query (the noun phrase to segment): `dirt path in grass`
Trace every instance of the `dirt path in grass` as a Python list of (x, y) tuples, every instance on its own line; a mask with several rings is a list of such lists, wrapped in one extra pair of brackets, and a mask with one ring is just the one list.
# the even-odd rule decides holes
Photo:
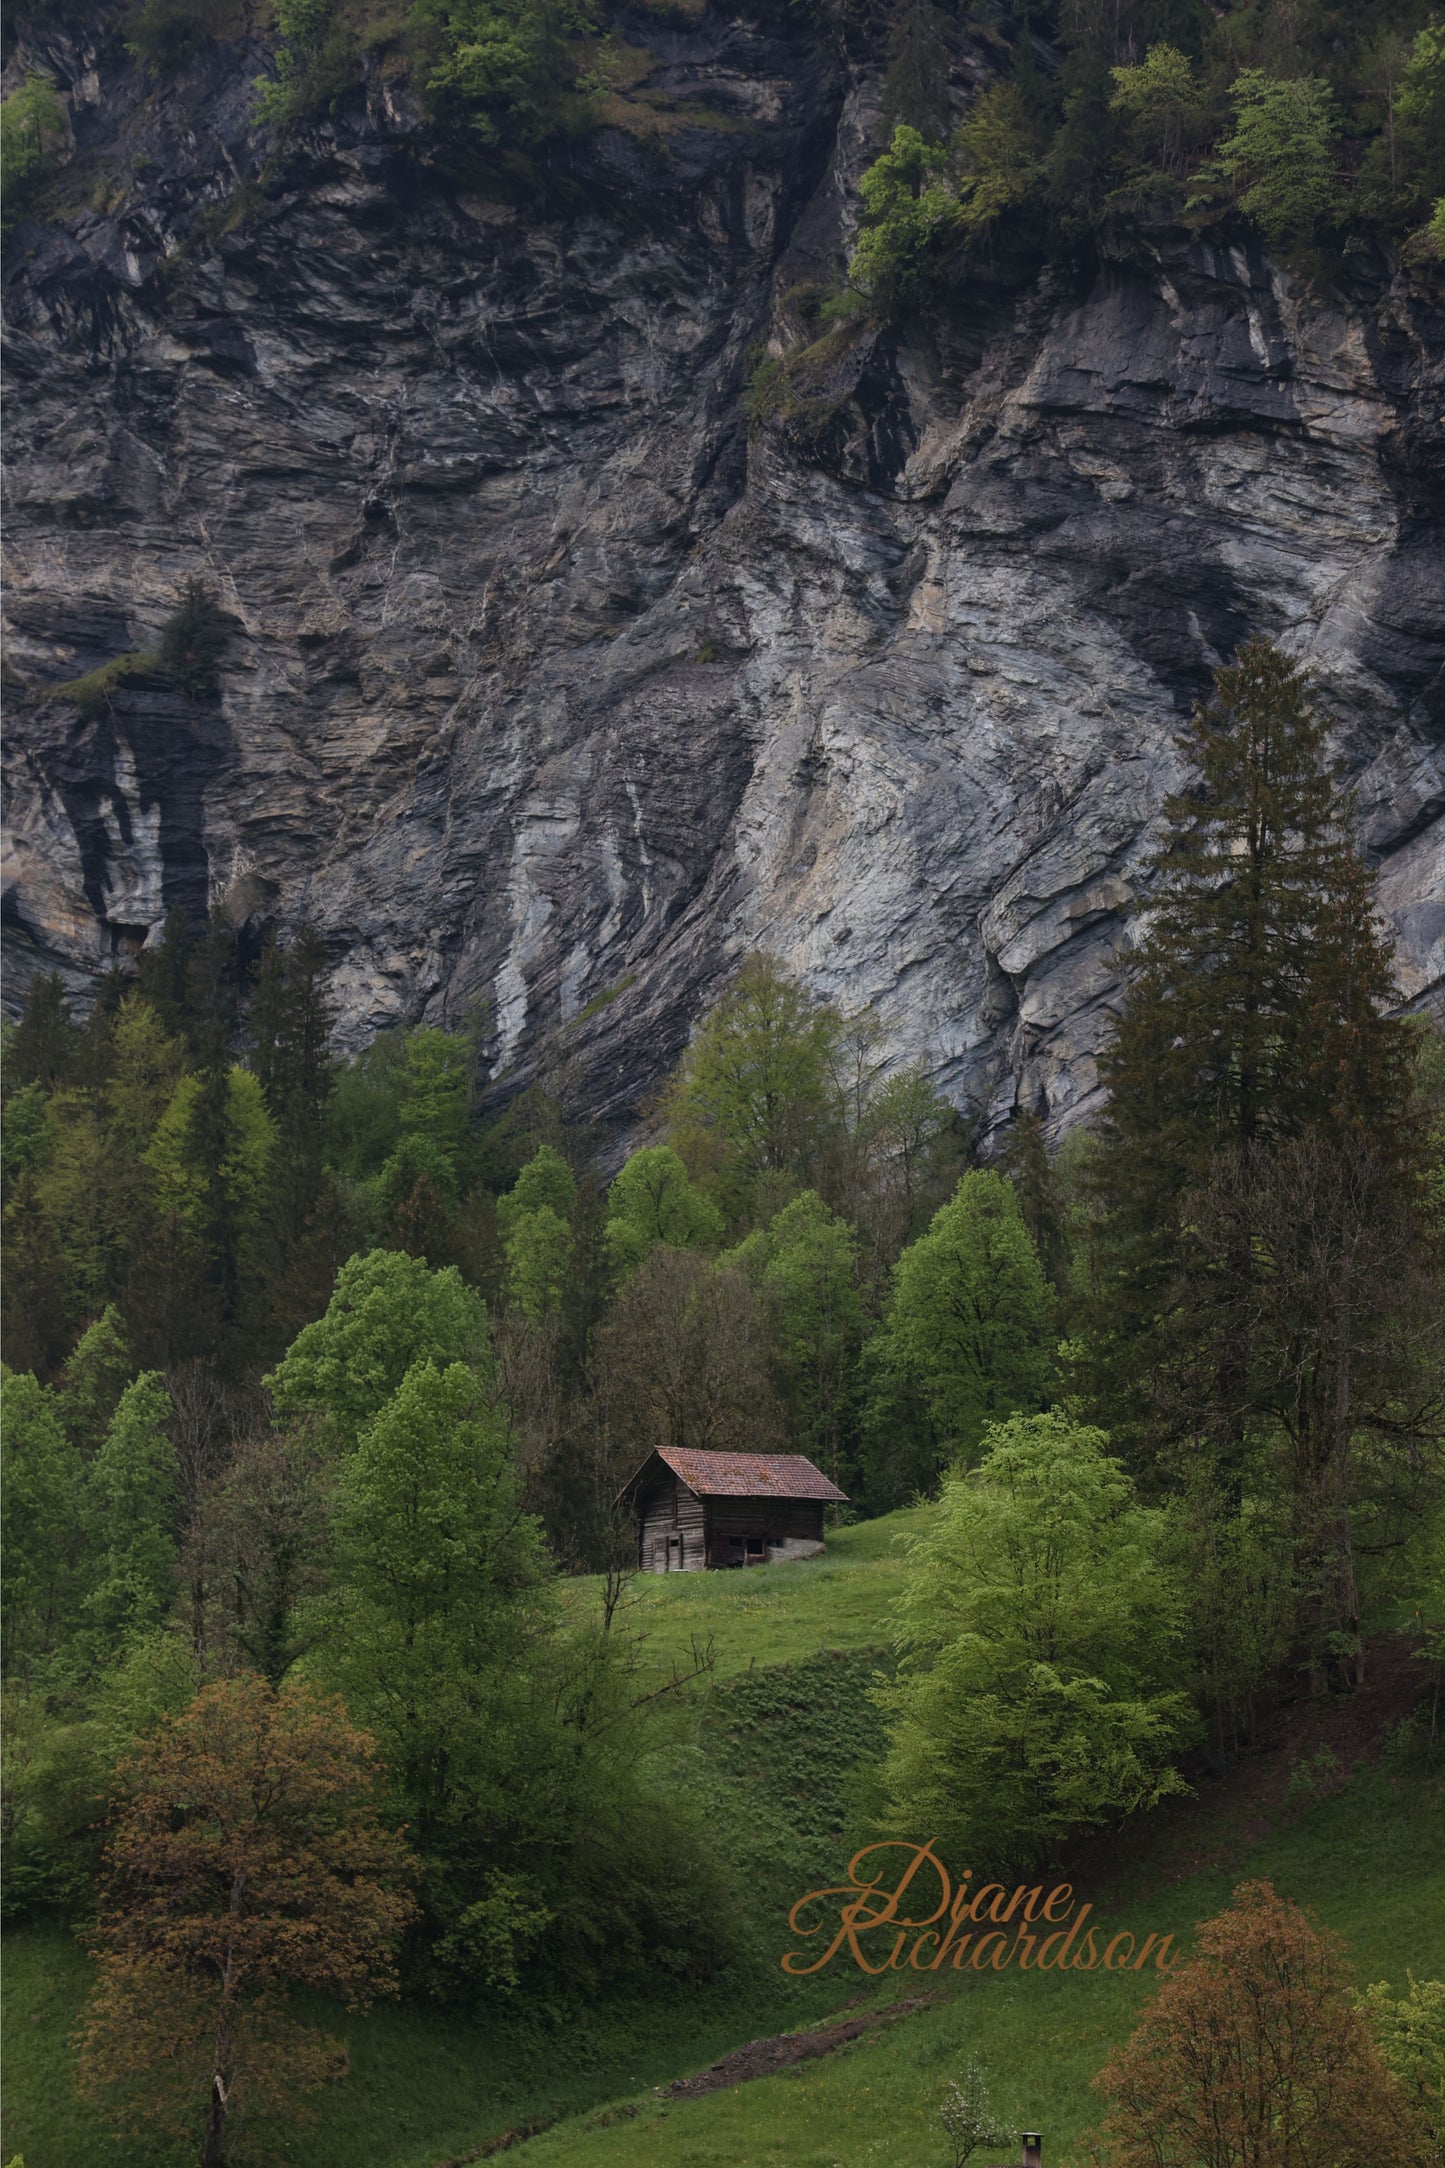
[(849, 2042), (932, 2004), (938, 1997), (932, 1993), (909, 1998), (813, 2031), (783, 2034), (755, 2040), (729, 2054), (700, 2074), (676, 2080), (658, 2091), (664, 2100), (690, 2099), (773, 2074), (797, 2064), (829, 2054)]
[[(932, 2004), (939, 1998), (932, 1992), (890, 2004), (821, 2028), (757, 2039), (734, 2051), (703, 2072), (656, 2089), (658, 2099), (692, 2099), (762, 2077), (833, 2052), (853, 2040), (871, 2034), (875, 2039), (880, 2028)], [(509, 2130), (465, 2153), (437, 2164), (437, 2168), (465, 2168), (508, 2151), (551, 2126), (557, 2119), (551, 2116)], [(616, 2112), (618, 2119), (639, 2113), (636, 2106), (629, 2104)]]

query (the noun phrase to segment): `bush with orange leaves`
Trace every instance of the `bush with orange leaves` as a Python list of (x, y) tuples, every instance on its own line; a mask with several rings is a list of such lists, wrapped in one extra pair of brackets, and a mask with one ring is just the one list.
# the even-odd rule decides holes
[(1352, 2006), (1343, 1944), (1262, 1880), (1240, 1884), (1229, 1909), (1199, 1926), (1197, 1952), (1168, 1978), (1131, 2037), (1093, 2081), (1112, 2101), (1099, 2150), (1110, 2168), (1386, 2168), (1423, 2168), (1428, 2158), (1419, 2119), (1389, 2075), (1365, 2018)]
[(124, 2125), (199, 2140), (204, 2168), (223, 2168), (229, 2122), (238, 2109), (296, 2115), (298, 2098), (346, 2068), (342, 2043), (295, 2018), (288, 2004), (295, 1988), (323, 1989), (355, 2008), (396, 1989), (395, 1944), (412, 1913), (408, 1849), (378, 1818), (373, 1741), (350, 1725), (341, 1702), (300, 1686), (275, 1690), (257, 1676), (247, 1674), (206, 1687), (181, 1718), (167, 1720), (116, 1769), (122, 1796), (107, 1849), (101, 1916), (91, 1940), (99, 1971), (78, 2039), (82, 2090), (113, 2103)]

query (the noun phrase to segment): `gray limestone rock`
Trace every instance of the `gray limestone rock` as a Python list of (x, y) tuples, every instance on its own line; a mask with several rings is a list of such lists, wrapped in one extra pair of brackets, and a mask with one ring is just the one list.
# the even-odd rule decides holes
[[(1215, 662), (1260, 632), (1312, 665), (1336, 714), (1412, 1001), (1445, 981), (1441, 313), (1380, 265), (1324, 297), (1258, 253), (1163, 229), (1123, 235), (1070, 266), (994, 268), (919, 322), (841, 342), (817, 401), (749, 424), (744, 388), (759, 348), (785, 339), (795, 287), (843, 262), (878, 84), (800, 28), (709, 12), (696, 26), (648, 32), (670, 120), (653, 142), (618, 126), (560, 153), (540, 195), (496, 197), (437, 153), (406, 99), (382, 84), (262, 172), (249, 110), (260, 51), (220, 44), (159, 90), (115, 42), (52, 33), (45, 63), (71, 93), (78, 168), (121, 175), (102, 208), (20, 227), (8, 250), (10, 831), (4, 915), (19, 969), (58, 965), (77, 988), (156, 931), (167, 909), (222, 904), (254, 929), (314, 920), (327, 941), (344, 1048), (404, 1021), (458, 1022), (485, 1003), (486, 1051), (501, 1090), (564, 1058), (594, 1116), (624, 1126), (678, 1053), (701, 1003), (748, 947), (765, 946), (827, 996), (873, 1011), (952, 1096), (1002, 1120), (1022, 1099), (1060, 1126), (1085, 1108), (1153, 818), (1177, 771), (1172, 737)], [(189, 702), (157, 671), (118, 681), (95, 721), (46, 689), (151, 643), (189, 577), (207, 581), (233, 620), (218, 700)]]

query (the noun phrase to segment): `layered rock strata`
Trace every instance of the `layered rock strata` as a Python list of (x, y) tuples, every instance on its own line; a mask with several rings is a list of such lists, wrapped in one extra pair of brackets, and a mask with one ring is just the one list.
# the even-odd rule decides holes
[[(223, 905), (254, 934), (311, 919), (325, 934), (344, 1048), (401, 1022), (475, 1019), (500, 1088), (562, 1064), (592, 1115), (625, 1126), (737, 955), (764, 946), (827, 995), (880, 1017), (896, 1059), (923, 1058), (948, 1094), (999, 1122), (1021, 1100), (1063, 1125), (1088, 1105), (1121, 942), (1187, 707), (1243, 637), (1266, 633), (1313, 666), (1335, 712), (1411, 1001), (1445, 981), (1445, 599), (1440, 540), (1442, 315), (1425, 292), (1368, 263), (1327, 296), (1250, 248), (1137, 229), (1063, 263), (991, 266), (900, 329), (837, 338), (782, 398), (757, 398), (759, 354), (799, 343), (797, 290), (841, 265), (878, 110), (876, 73), (802, 30), (711, 12), (691, 28), (648, 29), (651, 135), (629, 109), (511, 200), (439, 156), (405, 95), (383, 84), (266, 167), (250, 117), (260, 49), (218, 45), (159, 90), (114, 39), (50, 33), (41, 59), (68, 94), (86, 203), (12, 234), (8, 251), (10, 988), (55, 965), (79, 988), (156, 933), (167, 909)], [(232, 619), (216, 700), (189, 701), (147, 657), (186, 580), (200, 577)], [(84, 705), (52, 690), (126, 654), (141, 658)]]

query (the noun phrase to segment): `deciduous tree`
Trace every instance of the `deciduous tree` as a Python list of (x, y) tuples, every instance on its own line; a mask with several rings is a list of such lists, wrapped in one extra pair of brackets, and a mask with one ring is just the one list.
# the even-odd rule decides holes
[(789, 978), (772, 958), (751, 956), (704, 1019), (662, 1104), (671, 1143), (729, 1220), (738, 1221), (751, 1211), (760, 1183), (770, 1176), (806, 1183), (839, 1118), (832, 1074), (843, 1021), (835, 1010)]
[(267, 1382), (281, 1415), (316, 1415), (328, 1436), (341, 1446), (353, 1446), (362, 1428), (392, 1397), (415, 1362), (429, 1360), (444, 1365), (459, 1362), (484, 1371), (491, 1363), (485, 1306), (451, 1266), (434, 1272), (423, 1261), (395, 1251), (376, 1250), (350, 1258), (338, 1274), (335, 1291), (324, 1315), (304, 1328)]
[(411, 1913), (406, 1846), (378, 1819), (376, 1762), (371, 1738), (351, 1725), (340, 1703), (305, 1687), (273, 1689), (253, 1675), (207, 1686), (182, 1717), (166, 1721), (116, 1768), (121, 1798), (107, 1851), (100, 1919), (92, 1939), (98, 1972), (79, 2039), (81, 2080), (86, 2091), (111, 2103), (130, 2126), (200, 2140), (202, 2168), (223, 2168), (232, 2121), (241, 2113), (295, 2117), (308, 2093), (345, 2068), (342, 2044), (296, 2016), (295, 1991), (324, 1990), (355, 2008), (396, 1987), (394, 1944)]
[(157, 1373), (142, 1373), (123, 1392), (87, 1479), (90, 1577), (85, 1606), (105, 1647), (116, 1646), (130, 1634), (159, 1624), (174, 1595), (177, 1562), (178, 1474), (175, 1448), (164, 1427), (173, 1409), (162, 1379)]
[(884, 1771), (889, 1829), (936, 1832), (944, 1856), (982, 1872), (1045, 1865), (1070, 1831), (1151, 1806), (1182, 1786), (1172, 1762), (1194, 1729), (1180, 1663), (1183, 1591), (1166, 1563), (1163, 1516), (1139, 1506), (1126, 1471), (1107, 1451), (1107, 1438), (1055, 1411), (996, 1425), (978, 1471), (949, 1478), (934, 1523), (915, 1543), (893, 1623), (901, 1660), (897, 1682), (884, 1693), (892, 1737)]
[(1365, 2019), (1351, 2004), (1344, 1946), (1262, 1880), (1239, 1885), (1229, 1909), (1199, 1926), (1196, 1952), (1161, 1988), (1131, 2037), (1094, 2080), (1112, 2104), (1102, 2135), (1108, 2168), (1301, 2168), (1318, 2161), (1363, 2168), (1385, 2160), (1402, 2168), (1423, 2168), (1427, 2157), (1418, 2119), (1390, 2077)]
[(975, 1170), (962, 1178), (953, 1198), (936, 1213), (926, 1234), (904, 1251), (894, 1271), (892, 1294), (883, 1324), (868, 1350), (875, 1381), (873, 1427), (879, 1438), (875, 1452), (885, 1452), (898, 1388), (918, 1393), (928, 1417), (929, 1439), (919, 1477), (928, 1483), (943, 1462), (973, 1453), (987, 1424), (1016, 1410), (1033, 1411), (1045, 1398), (1052, 1369), (1051, 1331), (1054, 1301), (1010, 1182), (994, 1170)]
[(677, 1248), (708, 1248), (722, 1240), (722, 1218), (709, 1199), (694, 1185), (680, 1156), (668, 1146), (648, 1146), (632, 1154), (612, 1182), (607, 1195), (607, 1244), (619, 1269), (632, 1270), (657, 1242)]

